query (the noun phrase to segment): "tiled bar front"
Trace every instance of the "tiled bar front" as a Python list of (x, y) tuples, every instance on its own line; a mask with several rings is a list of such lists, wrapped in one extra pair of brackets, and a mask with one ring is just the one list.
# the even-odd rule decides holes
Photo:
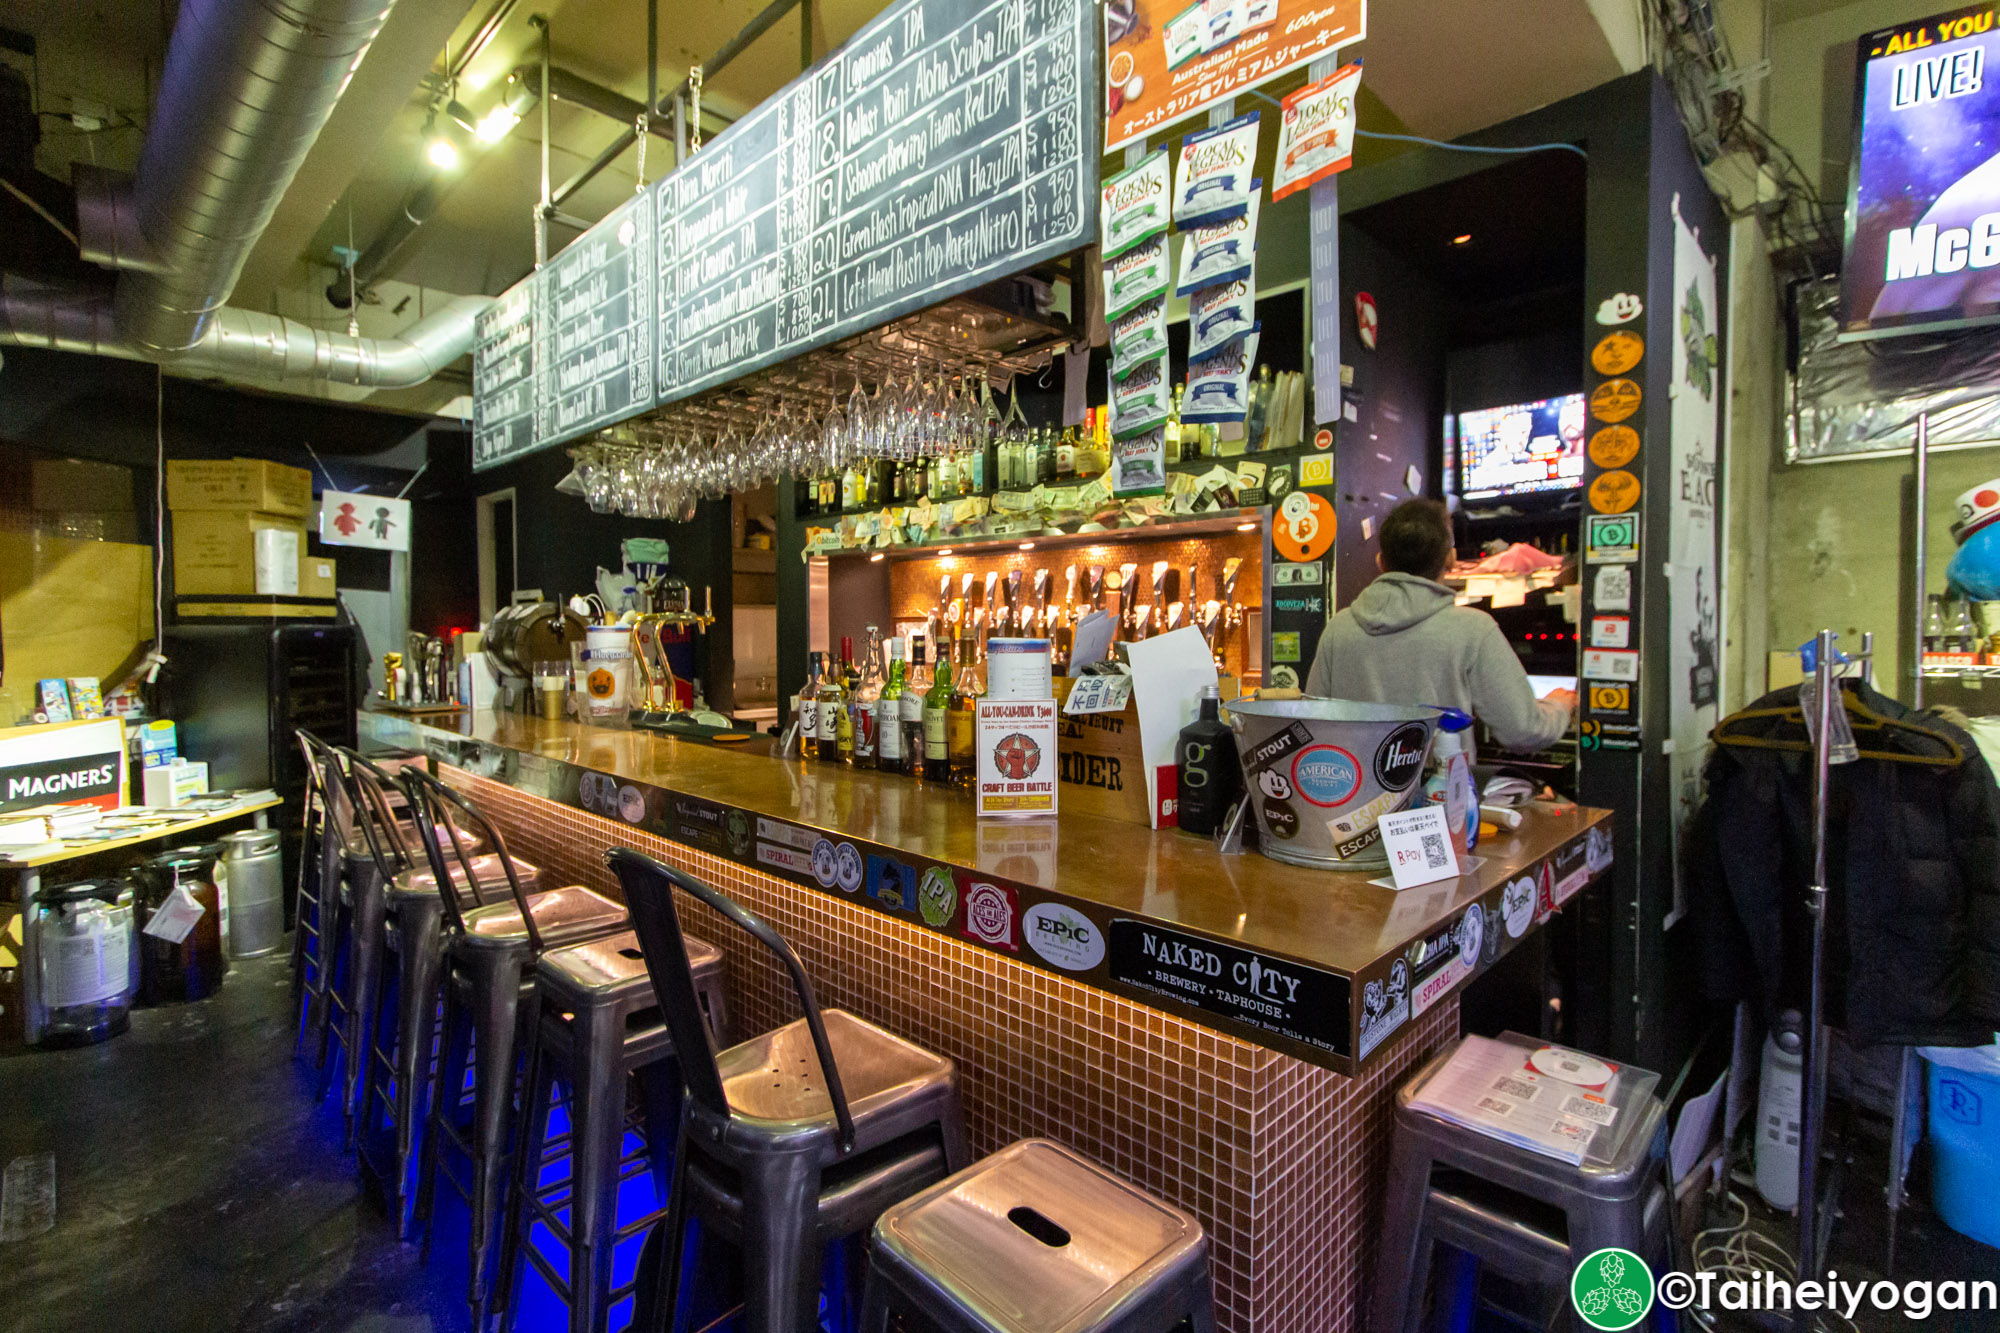
[[(798, 950), (823, 1004), (852, 1011), (956, 1060), (976, 1154), (1036, 1135), (1061, 1141), (1196, 1215), (1211, 1234), (1219, 1327), (1236, 1333), (1317, 1333), (1358, 1328), (1388, 1152), (1393, 1089), (1458, 1029), (1458, 996), (1448, 996), (1410, 1021), (1408, 1037), (1350, 1078), (1032, 966), (597, 815), (563, 806), (455, 768), (441, 772), (501, 824), (513, 852), (543, 867), (545, 878), (617, 892), (600, 854), (611, 845), (631, 846), (716, 884), (776, 926)], [(707, 910), (682, 897), (689, 929), (720, 945), (728, 955), (728, 1000), (739, 1037), (797, 1017), (789, 986), (768, 955)]]

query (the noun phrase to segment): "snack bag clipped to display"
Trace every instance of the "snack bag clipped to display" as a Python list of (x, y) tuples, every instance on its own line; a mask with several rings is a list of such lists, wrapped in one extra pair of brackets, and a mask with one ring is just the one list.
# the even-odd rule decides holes
[(1182, 406), (1182, 420), (1225, 422), (1244, 420), (1247, 414), (1249, 386), (1259, 338), (1259, 325), (1206, 356), (1189, 361), (1187, 389)]
[(1135, 166), (1103, 182), (1101, 210), (1101, 241), (1103, 257), (1108, 261), (1167, 229), (1170, 191), (1168, 154), (1162, 149), (1152, 153)]
[(1170, 263), (1166, 237), (1162, 234), (1143, 242), (1103, 266), (1106, 321), (1115, 321), (1138, 305), (1166, 292), (1170, 281)]
[(1256, 326), (1256, 289), (1254, 277), (1246, 276), (1230, 282), (1197, 290), (1191, 298), (1189, 308), (1189, 358), (1200, 358)]
[(1247, 277), (1254, 272), (1262, 180), (1251, 181), (1247, 210), (1236, 217), (1190, 230), (1183, 234), (1176, 290), (1177, 295), (1189, 296), (1199, 288)]
[(1190, 135), (1182, 142), (1171, 218), (1182, 229), (1212, 225), (1246, 213), (1253, 190), (1251, 174), (1256, 154), (1259, 113), (1251, 112), (1216, 128)]
[(1166, 421), (1171, 407), (1171, 387), (1167, 357), (1161, 355), (1141, 363), (1122, 376), (1110, 375), (1109, 394), (1113, 415), (1113, 434), (1121, 438), (1142, 432)]
[(1116, 441), (1113, 446), (1110, 479), (1113, 492), (1120, 496), (1163, 492), (1167, 484), (1164, 446), (1165, 426), (1159, 425), (1139, 434)]
[(1352, 63), (1286, 97), (1282, 102), (1281, 125), (1273, 189), (1274, 202), (1350, 166), (1356, 123), (1356, 108), (1362, 70), (1360, 63)]
[(1164, 355), (1168, 349), (1166, 309), (1167, 297), (1163, 294), (1135, 307), (1111, 325), (1111, 373), (1114, 379), (1123, 378), (1149, 359)]

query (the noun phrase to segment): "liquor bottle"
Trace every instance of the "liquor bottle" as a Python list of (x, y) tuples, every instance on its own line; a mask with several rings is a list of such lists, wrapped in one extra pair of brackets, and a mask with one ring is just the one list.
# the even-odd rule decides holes
[(933, 493), (939, 500), (948, 500), (961, 494), (956, 456), (948, 451), (939, 455), (936, 461), (936, 474), (933, 480)]
[(1163, 447), (1165, 463), (1171, 464), (1180, 462), (1183, 454), (1181, 411), (1184, 394), (1184, 385), (1176, 383), (1174, 387), (1168, 417), (1163, 430), (1164, 442)]
[(850, 762), (857, 768), (868, 769), (876, 767), (878, 746), (877, 711), (884, 684), (881, 666), (882, 656), (881, 640), (878, 628), (872, 625), (868, 627), (867, 659), (850, 702), (852, 745)]
[(1240, 792), (1240, 774), (1233, 730), (1219, 719), (1220, 692), (1213, 684), (1202, 689), (1199, 716), (1179, 733), (1175, 747), (1179, 824), (1184, 831), (1205, 836), (1215, 833)]
[(904, 772), (906, 763), (906, 750), (902, 720), (902, 702), (905, 685), (905, 638), (899, 636), (888, 638), (889, 668), (886, 682), (882, 685), (876, 697), (874, 725), (877, 766), (884, 771)]
[(1033, 485), (1050, 485), (1055, 481), (1057, 448), (1054, 427), (1045, 427), (1040, 434), (1037, 444)]
[(845, 701), (839, 673), (828, 653), (823, 661), (823, 665), (817, 737), (817, 757), (826, 762), (837, 762), (840, 756), (839, 745), (840, 722), (845, 716)]
[(851, 636), (842, 636), (838, 677), (841, 687), (840, 706), (836, 711), (835, 728), (836, 751), (835, 758), (842, 763), (852, 765), (855, 739), (853, 725), (852, 704), (860, 682), (854, 662)]
[(1272, 368), (1264, 364), (1249, 389), (1245, 426), (1245, 447), (1247, 452), (1256, 452), (1265, 448), (1264, 437), (1268, 428), (1270, 406), (1275, 387)]
[(1076, 432), (1073, 427), (1064, 430), (1055, 450), (1054, 479), (1058, 484), (1065, 484), (1074, 480), (1076, 473), (1076, 460), (1078, 449)]
[(915, 636), (910, 639), (910, 669), (905, 679), (900, 704), (900, 723), (903, 739), (901, 771), (912, 776), (922, 776), (924, 769), (924, 719), (925, 697), (932, 683), (926, 664), (926, 640)]
[(1964, 600), (1956, 601), (1950, 629), (1954, 650), (1963, 653), (1977, 653), (1980, 648), (1980, 639), (1971, 614), (1971, 602)]
[(949, 654), (941, 649), (935, 678), (924, 697), (923, 712), (924, 757), (923, 776), (928, 781), (942, 783), (950, 781), (951, 775), (948, 722), (952, 695), (952, 660)]
[(976, 668), (975, 643), (969, 635), (959, 639), (958, 658), (947, 715), (949, 772), (950, 780), (954, 785), (970, 787), (976, 780), (976, 727), (977, 703), (984, 690)]
[(822, 654), (815, 651), (809, 654), (808, 678), (798, 697), (797, 710), (798, 736), (801, 758), (818, 759), (819, 710), (823, 685)]

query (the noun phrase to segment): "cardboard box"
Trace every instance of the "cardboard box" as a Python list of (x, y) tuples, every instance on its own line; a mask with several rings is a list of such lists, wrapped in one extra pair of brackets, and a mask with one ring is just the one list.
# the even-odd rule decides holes
[(169, 508), (176, 511), (254, 511), (303, 518), (312, 507), (311, 472), (265, 460), (239, 458), (231, 460), (170, 460), (167, 464), (167, 492)]
[(174, 587), (177, 595), (255, 595), (256, 585), (253, 532), (268, 528), (298, 533), (303, 550), (305, 526), (300, 519), (276, 512), (176, 511), (171, 518), (174, 561)]
[[(1057, 713), (1060, 802), (1066, 811), (1122, 820), (1150, 827), (1151, 823), (1136, 704), (1129, 701), (1120, 712), (1074, 716)], [(1059, 706), (1067, 698), (1076, 678), (1058, 677), (1053, 681)]]
[(31, 482), (33, 509), (50, 511), (103, 511), (131, 513), (134, 509), (133, 475), (130, 468), (116, 464), (64, 458), (38, 458), (32, 461)]
[(298, 581), (298, 595), (303, 598), (318, 599), (333, 599), (336, 595), (336, 561), (331, 558), (302, 555), (300, 559)]

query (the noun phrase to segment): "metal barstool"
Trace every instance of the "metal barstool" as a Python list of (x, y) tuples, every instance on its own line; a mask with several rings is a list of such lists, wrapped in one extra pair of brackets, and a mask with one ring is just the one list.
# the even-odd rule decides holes
[[(504, 1332), (515, 1327), (524, 1260), (569, 1304), (571, 1333), (604, 1333), (611, 1307), (628, 1292), (611, 1284), (615, 1246), (659, 1219), (664, 1206), (619, 1226), (615, 1213), (622, 1183), (650, 1166), (660, 1200), (669, 1197), (671, 1149), (679, 1122), (681, 1076), (635, 933), (629, 932), (547, 953), (536, 963), (537, 1021), (529, 1047), (515, 1185), (509, 1194), (499, 1267)], [(688, 964), (710, 1040), (719, 1045), (727, 1035), (722, 952), (711, 943), (688, 937)], [(538, 1220), (569, 1250), (566, 1279), (530, 1242)], [(629, 1084), (637, 1084), (643, 1152), (627, 1157), (623, 1150)], [(558, 1082), (568, 1089), (569, 1132), (550, 1143), (546, 1138)], [(545, 1187), (543, 1170), (565, 1154), (570, 1162), (567, 1177)], [(568, 1223), (558, 1214), (567, 1204)]]
[(319, 741), (308, 732), (298, 728), (294, 735), (304, 760), (306, 780), (301, 816), (301, 839), (294, 899), (294, 927), (290, 950), (290, 993), (295, 1012), (299, 1011), (306, 994), (308, 970), (322, 967), (322, 914), (320, 909), (323, 878), (319, 866), (325, 830), (323, 816), (325, 801), (321, 793), (323, 762), (315, 748)]
[(1615, 1123), (1598, 1132), (1615, 1136), (1602, 1152), (1577, 1165), (1501, 1141), (1412, 1105), (1416, 1095), (1457, 1050), (1456, 1042), (1438, 1054), (1398, 1091), (1386, 1208), (1369, 1323), (1370, 1333), (1412, 1333), (1424, 1326), (1426, 1299), (1437, 1245), (1443, 1243), (1542, 1295), (1546, 1309), (1566, 1309), (1575, 1265), (1602, 1248), (1617, 1247), (1639, 1254), (1657, 1274), (1671, 1267), (1671, 1195), (1666, 1183), (1666, 1113), (1659, 1099), (1650, 1095), (1622, 1109)]
[(893, 1319), (940, 1333), (1211, 1333), (1215, 1327), (1205, 1234), (1197, 1221), (1054, 1142), (1028, 1139), (1011, 1145), (932, 1188), (887, 1209), (873, 1228), (861, 1333), (888, 1333)]
[[(410, 770), (402, 782), (412, 801), (418, 831), (436, 869), (457, 864), (464, 874), (439, 874), (447, 926), (443, 1029), (422, 1144), (416, 1216), (420, 1225), (430, 1221), (440, 1175), (468, 1202), (470, 1213), (468, 1297), (476, 1329), (483, 1329), (493, 1289), (490, 1258), (502, 1202), (525, 999), (532, 1000), (533, 964), (547, 951), (618, 933), (628, 924), (623, 906), (580, 885), (528, 892), (515, 872), (500, 831), (461, 795), (426, 773)], [(492, 897), (472, 870), (461, 824), (484, 837), (499, 859), (507, 890), (506, 898)], [(471, 1124), (460, 1125), (468, 1064), (473, 1072)], [(461, 1182), (451, 1171), (448, 1148), (468, 1159), (469, 1179)]]
[[(312, 903), (311, 945), (300, 958), (305, 1010), (302, 1036), (311, 1042), (314, 1066), (319, 1074), (317, 1096), (325, 1098), (335, 1066), (332, 1047), (338, 1041), (342, 1068), (355, 1064), (348, 1045), (352, 976), (352, 893), (348, 881), (356, 856), (343, 830), (352, 828), (352, 814), (347, 802), (344, 760), (336, 748), (309, 733), (299, 732), (301, 743), (312, 757), (311, 771), (317, 800), (319, 835), (316, 890)], [(302, 898), (294, 951), (304, 948), (306, 906)]]
[[(824, 1246), (865, 1232), (888, 1205), (961, 1169), (969, 1160), (954, 1063), (841, 1010), (821, 1011), (797, 955), (774, 929), (722, 893), (635, 851), (619, 848), (606, 853), (620, 879), (651, 978), (675, 1042), (686, 1095), (675, 1152), (669, 1210), (648, 1243), (659, 1270), (643, 1287), (634, 1328), (689, 1327), (697, 1259), (686, 1252), (710, 1228), (735, 1245), (742, 1258), (746, 1333), (809, 1333), (816, 1328)], [(804, 1017), (717, 1053), (708, 1040), (672, 891), (678, 887), (769, 948), (787, 971)]]
[[(466, 867), (451, 863), (424, 867), (414, 864), (404, 845), (423, 840), (395, 821), (388, 794), (404, 795), (394, 776), (366, 758), (348, 752), (349, 795), (359, 813), (356, 823), (373, 867), (366, 883), (381, 887), (383, 963), (361, 1013), (359, 1057), (362, 1072), (354, 1133), (361, 1165), (381, 1186), (387, 1210), (396, 1221), (399, 1237), (408, 1235), (416, 1136), (430, 1077), (443, 958), (442, 925), (445, 907), (440, 877), (462, 884), (468, 873), (484, 887), (498, 891), (506, 881), (497, 854), (474, 855)], [(539, 870), (515, 857), (512, 870), (531, 891), (539, 885)], [(453, 827), (450, 832), (469, 846), (485, 844)]]

